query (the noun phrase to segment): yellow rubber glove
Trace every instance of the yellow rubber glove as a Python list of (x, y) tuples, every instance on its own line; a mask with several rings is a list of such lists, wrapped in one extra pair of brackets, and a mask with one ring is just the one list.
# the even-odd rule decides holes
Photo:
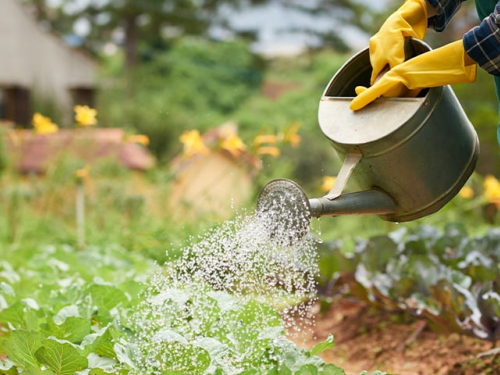
[(415, 96), (421, 89), (440, 86), (457, 83), (474, 82), (476, 78), (477, 67), (475, 63), (466, 65), (465, 61), (470, 61), (464, 50), (462, 39), (434, 50), (419, 55), (399, 65), (392, 69), (383, 76), (370, 88), (360, 87), (356, 88), (357, 97), (352, 100), (350, 107), (353, 110), (359, 110), (381, 96), (386, 97), (396, 97), (406, 87)]
[(424, 39), (428, 27), (427, 10), (425, 0), (406, 0), (404, 4), (386, 20), (378, 32), (370, 40), (369, 48), (370, 60), (373, 70), (370, 84), (373, 85), (380, 72), (388, 65), (391, 69), (404, 62), (405, 58), (404, 46), (406, 38)]

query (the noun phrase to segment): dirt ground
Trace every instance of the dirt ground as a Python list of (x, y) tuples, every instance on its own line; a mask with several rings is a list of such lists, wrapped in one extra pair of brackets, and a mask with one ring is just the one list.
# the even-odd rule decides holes
[(327, 363), (333, 363), (344, 369), (348, 375), (357, 375), (365, 369), (370, 373), (378, 369), (389, 374), (408, 375), (489, 375), (500, 374), (500, 361), (490, 352), (493, 348), (492, 343), (456, 334), (443, 334), (430, 330), (425, 321), (403, 314), (396, 314), (373, 309), (355, 300), (341, 298), (333, 300), (325, 313), (316, 313), (316, 323), (311, 332), (293, 340), (301, 347), (310, 348), (319, 342), (324, 341), (330, 332), (334, 337), (336, 346), (321, 355)]

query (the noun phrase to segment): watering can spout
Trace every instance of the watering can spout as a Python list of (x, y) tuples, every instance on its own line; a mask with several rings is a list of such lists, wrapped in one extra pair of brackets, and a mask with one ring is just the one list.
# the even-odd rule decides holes
[(308, 199), (302, 188), (293, 181), (286, 179), (278, 179), (270, 182), (266, 185), (260, 194), (257, 204), (256, 216), (262, 221), (270, 238), (282, 245), (290, 245), (298, 241), (308, 233), (312, 217), (350, 215), (377, 214), (391, 214), (396, 212), (397, 206), (393, 200), (384, 192), (377, 190), (370, 190), (340, 195), (333, 199), (326, 197)]
[(326, 216), (355, 215), (371, 214), (380, 215), (392, 214), (396, 212), (397, 206), (393, 199), (383, 192), (378, 190), (369, 190), (358, 192), (341, 195), (332, 200), (325, 197), (309, 199), (309, 203), (311, 211), (311, 216), (315, 217)]

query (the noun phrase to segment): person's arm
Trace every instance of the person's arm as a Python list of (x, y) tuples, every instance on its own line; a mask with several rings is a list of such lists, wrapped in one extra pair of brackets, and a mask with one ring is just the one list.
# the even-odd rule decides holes
[(483, 19), (480, 25), (470, 30), (464, 35), (463, 40), (465, 50), (470, 59), (478, 63), (478, 65), (489, 73), (496, 76), (500, 76), (500, 0), (495, 7), (493, 13)]
[(428, 18), (429, 18), (433, 17), (437, 15), (437, 11), (434, 5), (433, 5), (428, 1), (430, 0), (426, 0), (427, 12)]
[[(436, 0), (431, 3), (432, 0), (426, 0), (428, 18), (431, 19), (438, 16), (437, 5), (441, 10), (442, 8), (444, 13), (449, 15), (447, 19), (444, 21), (446, 25), (449, 20), (455, 13), (460, 7), (462, 1), (458, 2), (454, 1), (453, 3), (448, 1), (446, 5), (444, 1), (436, 1)], [(466, 50), (466, 52), (464, 55), (464, 63), (466, 66), (476, 63), (476, 61), (470, 57)], [(447, 5), (448, 11), (444, 11)], [(447, 17), (443, 18), (444, 19)]]
[(428, 15), (428, 27), (435, 30), (435, 31), (440, 32), (444, 30), (449, 22), (460, 8), (461, 4), (464, 0), (426, 0), (428, 12), (430, 12)]

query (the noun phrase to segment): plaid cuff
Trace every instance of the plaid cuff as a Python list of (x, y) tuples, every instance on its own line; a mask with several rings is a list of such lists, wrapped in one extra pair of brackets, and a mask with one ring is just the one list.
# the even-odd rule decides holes
[(493, 13), (482, 21), (480, 25), (467, 32), (463, 37), (464, 47), (468, 55), (479, 64), (479, 66), (491, 74), (500, 76), (500, 4), (497, 4)]
[(428, 27), (433, 29), (438, 32), (440, 32), (444, 30), (451, 19), (454, 15), (459, 9), (462, 2), (467, 0), (428, 0), (430, 4), (436, 8), (437, 15), (433, 16), (428, 19)]

